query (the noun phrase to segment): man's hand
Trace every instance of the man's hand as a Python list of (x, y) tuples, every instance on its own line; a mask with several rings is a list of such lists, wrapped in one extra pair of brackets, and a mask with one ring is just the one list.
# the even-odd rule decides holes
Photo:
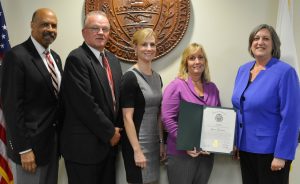
[(32, 150), (31, 151), (24, 153), (19, 156), (21, 156), (21, 160), (22, 168), (26, 171), (34, 173), (36, 170), (37, 166), (35, 160), (35, 156)]
[(115, 132), (113, 137), (111, 138), (110, 142), (111, 146), (113, 146), (117, 145), (120, 139), (121, 135), (120, 136), (120, 131), (122, 131), (122, 129), (117, 127), (115, 127)]

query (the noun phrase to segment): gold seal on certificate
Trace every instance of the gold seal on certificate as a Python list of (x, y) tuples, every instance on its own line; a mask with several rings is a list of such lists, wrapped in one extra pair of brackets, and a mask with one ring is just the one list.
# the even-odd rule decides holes
[(180, 106), (178, 124), (178, 131), (177, 144), (176, 146), (178, 150), (193, 150), (194, 147), (210, 152), (230, 154), (233, 149), (235, 130), (236, 115), (235, 111), (231, 108), (216, 107), (202, 106), (197, 104), (181, 101)]

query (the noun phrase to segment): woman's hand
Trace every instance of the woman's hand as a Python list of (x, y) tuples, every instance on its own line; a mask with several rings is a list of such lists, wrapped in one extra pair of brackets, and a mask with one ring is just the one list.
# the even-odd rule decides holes
[(143, 168), (147, 167), (146, 166), (146, 162), (147, 162), (146, 158), (143, 153), (142, 150), (137, 150), (139, 151), (135, 151), (134, 154), (134, 158), (136, 166)]
[(239, 160), (240, 159), (239, 152), (238, 148), (235, 146), (234, 145), (233, 152), (232, 159), (237, 160)]
[(194, 147), (194, 150), (187, 150), (186, 153), (192, 157), (194, 157), (194, 158), (199, 156), (200, 155), (200, 151), (198, 151), (197, 152), (196, 147)]
[(271, 164), (271, 170), (274, 171), (279, 171), (284, 168), (285, 164), (285, 160), (279, 158), (275, 158), (274, 156), (272, 163)]
[(204, 150), (200, 150), (202, 151), (199, 151), (200, 155), (210, 155), (210, 152)]
[(166, 160), (166, 152), (165, 145), (163, 142), (158, 144), (160, 144), (160, 161), (162, 162)]

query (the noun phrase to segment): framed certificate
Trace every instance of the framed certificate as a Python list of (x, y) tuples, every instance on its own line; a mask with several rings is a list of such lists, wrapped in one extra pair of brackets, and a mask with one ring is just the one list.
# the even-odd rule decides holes
[(177, 144), (176, 146), (178, 150), (191, 150), (195, 147), (200, 150), (203, 150), (211, 152), (218, 153), (231, 154), (233, 149), (234, 143), (235, 130), (236, 120), (236, 113), (232, 108), (216, 107), (203, 106), (189, 102), (181, 101), (180, 106), (178, 123), (178, 127)]

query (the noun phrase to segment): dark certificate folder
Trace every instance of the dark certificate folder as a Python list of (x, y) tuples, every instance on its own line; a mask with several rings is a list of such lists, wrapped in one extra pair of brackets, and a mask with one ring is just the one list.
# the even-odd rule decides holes
[(200, 140), (202, 127), (203, 107), (203, 106), (196, 104), (184, 101), (181, 101), (179, 111), (178, 128), (177, 139), (176, 148), (179, 150), (193, 150), (195, 146), (198, 149), (200, 149)]
[(184, 101), (181, 101), (180, 103), (178, 125), (178, 131), (176, 147), (179, 150), (193, 150), (195, 146), (195, 148), (199, 150), (203, 149), (203, 150), (211, 152), (220, 153), (230, 154), (232, 152), (234, 139), (236, 114), (232, 108), (212, 107), (204, 106)]

